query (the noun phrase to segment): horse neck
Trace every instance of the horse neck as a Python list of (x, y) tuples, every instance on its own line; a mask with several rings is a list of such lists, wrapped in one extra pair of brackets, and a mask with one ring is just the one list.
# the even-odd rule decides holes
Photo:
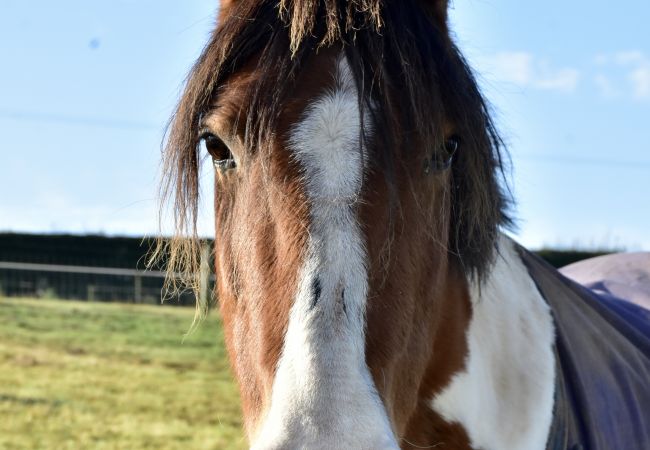
[(498, 252), (491, 269), (483, 281), (470, 282), (472, 315), (466, 334), (468, 352), (462, 370), (454, 375), (450, 383), (430, 401), (432, 408), (449, 422), (459, 423), (466, 431), (474, 448), (544, 448), (552, 417), (555, 369), (553, 349), (554, 331), (550, 310), (524, 265), (512, 240), (502, 235), (498, 242)]

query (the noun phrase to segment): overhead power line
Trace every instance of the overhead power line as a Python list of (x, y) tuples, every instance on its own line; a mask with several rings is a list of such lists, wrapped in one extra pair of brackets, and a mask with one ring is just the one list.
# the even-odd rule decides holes
[[(19, 121), (58, 123), (88, 127), (96, 127), (131, 130), (163, 131), (163, 124), (118, 119), (81, 116), (74, 116), (52, 113), (46, 113), (4, 109), (0, 109), (0, 119)], [(517, 158), (555, 164), (588, 165), (627, 168), (641, 170), (650, 169), (650, 161), (616, 160), (552, 154), (512, 154)]]
[(0, 109), (0, 119), (16, 121), (59, 123), (84, 126), (89, 127), (97, 127), (117, 129), (140, 130), (162, 130), (164, 125), (146, 122), (118, 119), (81, 116), (75, 116), (53, 113), (45, 113), (30, 111), (25, 111), (4, 109)]
[(556, 163), (576, 165), (593, 165), (611, 167), (619, 167), (645, 170), (646, 169), (650, 169), (650, 161), (617, 160), (611, 159), (590, 158), (586, 157), (548, 154), (519, 154), (515, 156), (524, 160), (533, 160), (545, 163)]

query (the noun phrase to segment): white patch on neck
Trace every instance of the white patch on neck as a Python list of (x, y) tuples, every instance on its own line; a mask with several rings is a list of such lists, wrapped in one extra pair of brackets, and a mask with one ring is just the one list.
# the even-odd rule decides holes
[(254, 441), (253, 449), (398, 449), (386, 412), (377, 392), (365, 361), (365, 315), (367, 292), (366, 250), (356, 216), (355, 205), (359, 198), (364, 172), (364, 156), (360, 146), (360, 116), (357, 91), (346, 61), (340, 58), (337, 65), (336, 87), (307, 108), (304, 118), (293, 131), (290, 145), (304, 172), (305, 185), (310, 202), (311, 223), (306, 260), (302, 269), (296, 297), (291, 310), (283, 351), (279, 360), (273, 387), (270, 407)]
[(473, 447), (488, 450), (541, 450), (545, 448), (552, 419), (555, 386), (554, 329), (551, 313), (509, 238), (501, 236), (499, 242), (499, 254), (486, 282), (480, 288), (472, 285), (473, 314), (468, 332), (469, 353), (465, 370), (454, 377), (447, 388), (433, 399), (431, 406), (448, 421), (460, 423), (468, 433)]

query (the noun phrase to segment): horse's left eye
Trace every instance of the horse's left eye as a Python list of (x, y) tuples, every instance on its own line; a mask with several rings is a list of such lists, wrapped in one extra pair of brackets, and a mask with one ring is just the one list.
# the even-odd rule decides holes
[(236, 166), (234, 156), (226, 144), (217, 136), (209, 132), (201, 133), (200, 139), (207, 151), (212, 157), (215, 167), (221, 170), (225, 170), (233, 168)]
[(455, 135), (452, 136), (448, 138), (447, 138), (444, 144), (445, 149), (449, 155), (453, 155), (458, 149), (460, 145), (460, 140), (459, 136)]

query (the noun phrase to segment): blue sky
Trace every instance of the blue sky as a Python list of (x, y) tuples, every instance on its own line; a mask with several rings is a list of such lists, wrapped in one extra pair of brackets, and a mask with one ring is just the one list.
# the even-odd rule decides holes
[[(200, 51), (214, 23), (215, 0), (173, 1), (128, 0), (59, 2), (3, 0), (0, 13), (0, 230), (52, 232), (86, 232), (124, 235), (155, 234), (157, 230), (156, 200), (159, 151), (163, 128), (179, 94), (186, 73)], [(512, 0), (455, 0), (451, 12), (451, 25), (459, 44), (479, 74), (480, 83), (496, 111), (497, 121), (512, 154), (512, 184), (517, 202), (518, 240), (531, 247), (546, 245), (611, 246), (650, 251), (650, 41), (647, 25), (650, 15), (650, 1), (624, 0), (616, 3), (591, 0), (528, 2)], [(201, 231), (211, 235), (210, 191), (205, 191)]]

